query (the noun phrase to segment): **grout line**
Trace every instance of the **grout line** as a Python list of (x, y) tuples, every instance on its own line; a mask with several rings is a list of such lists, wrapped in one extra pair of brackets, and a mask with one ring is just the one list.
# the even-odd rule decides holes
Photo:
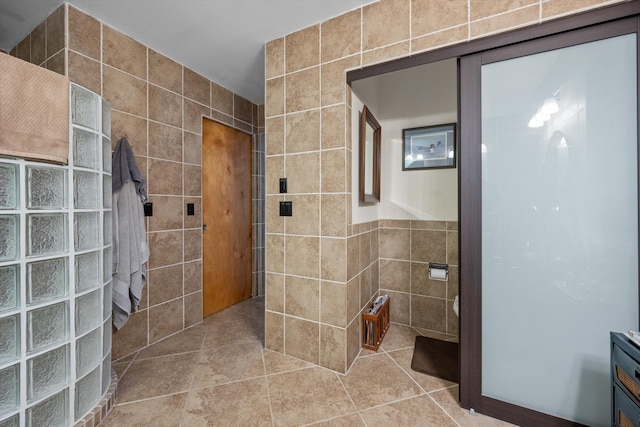
[(271, 417), (271, 423), (274, 427), (275, 419), (273, 411), (273, 407), (271, 399), (270, 388), (269, 382), (267, 376), (266, 364), (265, 355), (265, 350), (264, 347), (261, 351), (262, 358), (263, 364), (263, 369), (264, 375), (263, 377), (265, 382), (267, 394), (267, 398), (269, 405), (269, 409)]
[[(310, 423), (304, 424), (299, 427), (311, 427), (316, 426), (321, 424), (325, 424), (332, 421), (336, 421), (341, 419), (344, 417), (351, 415), (360, 415), (359, 411), (355, 410), (355, 411), (335, 416), (335, 417), (328, 418), (320, 420), (316, 420)], [(366, 422), (365, 425), (367, 425)]]
[[(146, 398), (118, 403), (117, 402), (117, 401), (121, 399), (116, 399), (116, 403), (115, 403), (114, 407), (116, 406), (120, 407), (132, 404), (136, 404), (138, 403), (150, 401), (159, 398), (178, 395), (181, 394), (187, 393), (190, 391), (188, 390), (181, 390), (183, 391), (178, 391), (162, 395), (154, 396)], [(118, 378), (118, 382), (120, 382), (121, 378)]]
[(349, 392), (348, 391), (342, 379), (344, 377), (334, 372), (335, 377), (337, 378), (345, 393), (348, 397), (356, 411), (361, 412), (353, 399), (353, 398)]
[[(427, 393), (427, 397), (433, 401), (457, 426), (461, 427), (460, 426), (462, 425), (437, 401), (434, 398), (431, 394), (431, 392)], [(448, 389), (446, 388), (438, 390), (434, 390), (434, 392), (436, 391), (440, 391)], [(451, 386), (454, 387), (456, 386)], [(450, 388), (452, 387), (447, 387)]]

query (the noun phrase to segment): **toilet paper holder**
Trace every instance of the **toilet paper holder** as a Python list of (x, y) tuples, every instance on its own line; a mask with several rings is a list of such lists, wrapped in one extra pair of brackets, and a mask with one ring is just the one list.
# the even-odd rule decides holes
[(428, 267), (429, 275), (429, 280), (441, 280), (446, 281), (448, 278), (448, 264), (438, 263), (434, 263), (430, 262)]

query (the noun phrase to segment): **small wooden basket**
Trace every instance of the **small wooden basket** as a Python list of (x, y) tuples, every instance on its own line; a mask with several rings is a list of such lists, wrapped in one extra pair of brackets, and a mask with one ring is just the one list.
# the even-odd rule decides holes
[(366, 311), (374, 305), (372, 304), (365, 309), (362, 315), (362, 347), (376, 352), (390, 325), (389, 305), (390, 299), (388, 296), (386, 300), (375, 314), (368, 314)]

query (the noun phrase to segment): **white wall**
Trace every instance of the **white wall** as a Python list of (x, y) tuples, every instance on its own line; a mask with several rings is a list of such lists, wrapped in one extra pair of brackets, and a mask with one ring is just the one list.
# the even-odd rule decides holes
[[(455, 60), (448, 60), (353, 82), (352, 113), (352, 186), (353, 192), (352, 219), (354, 224), (381, 219), (405, 219), (457, 221), (457, 205), (458, 168), (427, 170), (403, 171), (402, 129), (457, 122), (457, 73)], [(381, 202), (375, 205), (360, 205), (358, 194), (358, 142), (359, 116), (365, 103), (382, 126), (381, 165)]]

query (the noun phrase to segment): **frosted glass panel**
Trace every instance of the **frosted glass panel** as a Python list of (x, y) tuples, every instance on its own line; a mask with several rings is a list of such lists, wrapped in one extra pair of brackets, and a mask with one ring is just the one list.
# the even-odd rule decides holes
[(111, 354), (109, 354), (104, 358), (102, 368), (102, 385), (101, 392), (102, 394), (106, 393), (106, 392), (109, 387), (111, 383)]
[(0, 370), (0, 383), (3, 387), (0, 387), (0, 417), (18, 408), (19, 404), (19, 364), (17, 364)]
[(99, 215), (96, 211), (91, 213), (76, 213), (74, 216), (74, 233), (75, 249), (78, 251), (97, 248), (100, 245), (99, 238), (100, 227), (99, 222)]
[(626, 331), (638, 328), (638, 248), (636, 50), (636, 35), (627, 35), (482, 66), (482, 394), (490, 397), (591, 426), (610, 426), (610, 331)]
[(0, 421), (0, 427), (19, 427), (20, 425), (20, 419), (19, 414), (17, 414), (13, 416), (4, 420)]
[(103, 175), (103, 207), (107, 209), (112, 208), (112, 180), (111, 176)]
[(0, 209), (16, 209), (18, 206), (18, 168), (16, 164), (0, 163)]
[(26, 410), (27, 427), (56, 427), (68, 425), (68, 388), (48, 398)]
[(50, 260), (27, 263), (27, 305), (45, 302), (67, 295), (68, 280), (67, 267), (67, 258), (59, 258)]
[(19, 304), (19, 265), (9, 265), (11, 266), (0, 267), (0, 313), (16, 309)]
[(37, 167), (27, 166), (27, 207), (31, 209), (61, 209), (66, 207), (66, 170), (59, 168)]
[(87, 90), (72, 84), (71, 101), (72, 124), (76, 124), (96, 130), (98, 130), (99, 116), (99, 97), (95, 94)]
[(19, 244), (18, 240), (19, 232), (19, 221), (17, 216), (11, 215), (0, 215), (0, 236), (4, 236), (0, 241), (0, 261), (5, 261), (17, 259), (19, 255)]
[(103, 99), (102, 102), (102, 131), (105, 136), (110, 137), (111, 135), (111, 109), (109, 104)]
[(73, 131), (73, 154), (74, 166), (94, 169), (98, 169), (99, 153), (99, 136), (96, 134), (82, 129), (74, 128)]
[(112, 257), (112, 251), (111, 246), (103, 251), (103, 281), (106, 282), (111, 279), (112, 275), (113, 264)]
[(86, 413), (93, 408), (100, 395), (100, 383), (101, 379), (100, 372), (100, 366), (86, 376), (78, 381), (76, 382), (75, 393), (75, 419), (76, 421), (82, 417)]
[(111, 245), (112, 243), (112, 213), (110, 212), (105, 212), (104, 214), (103, 225), (103, 233), (104, 231), (103, 241), (104, 245)]
[(73, 177), (74, 179), (74, 207), (78, 209), (93, 209), (98, 208), (98, 199), (99, 195), (98, 188), (98, 174), (86, 172), (74, 171)]
[(104, 294), (103, 299), (103, 319), (107, 319), (111, 315), (112, 309), (112, 282), (108, 282), (103, 289)]
[(33, 214), (27, 216), (28, 220), (28, 226), (27, 230), (28, 240), (28, 255), (32, 256), (62, 253), (67, 251), (67, 214)]
[(75, 256), (75, 277), (76, 283), (75, 288), (77, 293), (94, 288), (100, 285), (99, 274), (99, 259), (100, 251), (83, 254)]
[(102, 357), (101, 350), (100, 352), (102, 336), (100, 328), (99, 328), (76, 340), (76, 376), (79, 377), (83, 375), (95, 367), (101, 361)]
[(7, 316), (9, 317), (0, 318), (0, 365), (18, 358), (20, 351), (20, 343), (19, 345), (20, 334), (19, 330), (20, 320), (19, 315)]
[(79, 335), (101, 324), (102, 319), (101, 318), (102, 307), (100, 303), (101, 289), (88, 294), (76, 298), (75, 319), (76, 335)]
[(103, 357), (107, 355), (111, 351), (112, 343), (112, 333), (111, 320), (110, 316), (103, 325)]
[(107, 138), (103, 137), (102, 140), (102, 146), (103, 152), (102, 150), (103, 162), (103, 171), (108, 173), (112, 173), (112, 151), (111, 140)]
[(27, 313), (27, 350), (29, 353), (63, 342), (69, 337), (69, 326), (68, 302), (65, 301), (60, 303), (43, 307), (38, 309), (32, 310)]
[(68, 355), (68, 346), (63, 346), (28, 360), (27, 363), (27, 397), (29, 402), (36, 400), (62, 388), (67, 383), (69, 366)]

